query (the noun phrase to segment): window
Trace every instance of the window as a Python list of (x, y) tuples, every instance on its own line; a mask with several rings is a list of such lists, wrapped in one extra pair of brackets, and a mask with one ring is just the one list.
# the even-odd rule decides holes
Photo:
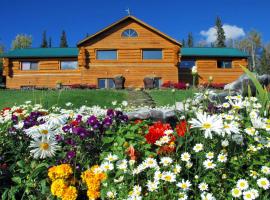
[(232, 61), (227, 61), (229, 60), (225, 61), (217, 61), (217, 67), (220, 68), (227, 68), (225, 69), (229, 68), (232, 68)]
[(180, 64), (180, 68), (185, 68), (190, 69), (194, 66), (196, 65), (196, 61), (194, 60), (181, 60)]
[(143, 59), (146, 60), (158, 60), (162, 59), (162, 50), (160, 49), (143, 49), (142, 55), (143, 53)]
[(117, 50), (97, 50), (96, 52), (96, 56), (97, 60), (116, 60), (117, 58)]
[(121, 35), (121, 37), (127, 38), (138, 37), (138, 36), (137, 32), (133, 29), (127, 29), (123, 31)]
[(61, 60), (60, 65), (61, 70), (72, 70), (77, 69), (78, 62), (76, 61), (62, 61)]
[(38, 62), (22, 62), (21, 65), (21, 69), (24, 70), (38, 70)]
[(98, 87), (101, 88), (115, 88), (115, 85), (113, 79), (109, 78), (101, 78), (103, 79), (98, 79)]

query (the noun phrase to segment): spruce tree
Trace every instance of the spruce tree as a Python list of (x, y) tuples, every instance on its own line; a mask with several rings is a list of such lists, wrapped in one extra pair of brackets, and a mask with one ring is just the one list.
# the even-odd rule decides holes
[(189, 33), (188, 34), (188, 39), (187, 43), (188, 47), (193, 47), (194, 45), (193, 40), (193, 36), (191, 32)]
[(264, 47), (263, 50), (262, 55), (260, 61), (260, 65), (259, 72), (262, 74), (267, 73), (265, 74), (270, 74), (270, 52), (267, 51), (266, 47)]
[(52, 48), (52, 39), (53, 38), (49, 37), (49, 46), (48, 44), (49, 48)]
[(216, 21), (215, 27), (217, 32), (216, 47), (226, 47), (225, 40), (226, 42), (226, 38), (224, 30), (222, 26), (223, 26), (222, 22), (220, 17), (218, 17), (217, 16)]
[(43, 31), (42, 37), (42, 41), (41, 48), (47, 48), (48, 46), (48, 44), (46, 35), (46, 31)]
[(65, 48), (69, 46), (68, 45), (65, 31), (62, 31), (62, 34), (60, 40), (60, 46), (61, 48)]
[(182, 47), (185, 47), (186, 45), (185, 41), (186, 40), (182, 39)]

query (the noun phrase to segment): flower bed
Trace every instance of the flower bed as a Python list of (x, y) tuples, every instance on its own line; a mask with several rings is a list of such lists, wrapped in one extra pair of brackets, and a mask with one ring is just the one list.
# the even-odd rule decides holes
[(19, 106), (3, 109), (0, 113), (0, 193), (3, 199), (42, 199), (46, 198), (73, 199), (158, 199), (202, 199), (206, 200), (223, 199), (270, 199), (269, 190), (270, 162), (270, 115), (256, 97), (244, 98), (240, 96), (227, 96), (227, 102), (220, 104), (210, 101), (206, 94), (198, 94), (196, 98), (185, 101), (183, 110), (179, 115), (179, 121), (175, 127), (167, 123), (142, 120), (129, 121), (124, 112), (131, 109), (124, 106), (118, 108), (114, 101), (113, 109), (105, 109), (98, 107), (83, 107), (76, 109), (53, 107), (47, 111), (40, 105), (32, 105), (28, 103)]

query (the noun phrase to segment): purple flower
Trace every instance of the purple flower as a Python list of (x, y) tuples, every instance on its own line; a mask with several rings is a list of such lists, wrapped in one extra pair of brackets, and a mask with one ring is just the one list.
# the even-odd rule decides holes
[(79, 124), (82, 120), (82, 117), (83, 116), (79, 115), (76, 117), (76, 120)]
[(112, 119), (110, 117), (106, 117), (103, 121), (102, 123), (107, 129), (110, 125), (111, 127), (112, 121)]
[(55, 138), (57, 142), (59, 142), (63, 140), (62, 136), (60, 135), (56, 135)]
[(107, 116), (111, 117), (110, 118), (114, 117), (114, 110), (112, 109), (108, 109), (107, 112)]
[(18, 123), (18, 117), (14, 115), (12, 115), (11, 119), (15, 125), (16, 124)]
[(75, 157), (76, 156), (76, 152), (74, 151), (69, 151), (69, 153), (68, 151), (66, 155), (67, 159), (71, 159)]
[(71, 127), (68, 125), (64, 126), (63, 125), (62, 130), (66, 133), (69, 131)]
[(98, 124), (98, 119), (93, 115), (89, 117), (87, 121), (87, 125), (88, 124), (92, 126), (94, 126), (97, 122)]
[(74, 140), (70, 138), (68, 138), (68, 140), (67, 138), (65, 142), (70, 145), (75, 146), (75, 144), (76, 144)]

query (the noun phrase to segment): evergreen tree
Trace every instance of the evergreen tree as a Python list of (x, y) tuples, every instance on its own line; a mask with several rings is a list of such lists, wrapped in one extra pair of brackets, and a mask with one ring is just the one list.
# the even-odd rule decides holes
[(191, 32), (189, 33), (188, 34), (188, 39), (187, 43), (188, 47), (193, 47), (194, 45), (193, 40), (193, 36)]
[(52, 39), (53, 38), (49, 37), (49, 43), (48, 47), (51, 48), (52, 48)]
[(47, 48), (48, 46), (47, 38), (46, 33), (46, 31), (43, 31), (42, 37), (42, 41), (41, 48)]
[(63, 48), (68, 47), (68, 45), (65, 31), (62, 31), (62, 34), (60, 40), (60, 47)]
[(186, 45), (185, 41), (186, 40), (182, 39), (182, 47), (185, 47)]
[(259, 72), (262, 74), (270, 74), (270, 51), (269, 51), (270, 49), (268, 49), (270, 47), (269, 45), (267, 49), (267, 45), (266, 47), (263, 48), (263, 50), (260, 60), (260, 65)]
[(222, 26), (223, 26), (222, 22), (219, 16), (218, 18), (217, 16), (216, 21), (215, 27), (217, 32), (216, 46), (219, 47), (226, 47), (225, 40), (226, 42), (226, 38), (224, 30)]

